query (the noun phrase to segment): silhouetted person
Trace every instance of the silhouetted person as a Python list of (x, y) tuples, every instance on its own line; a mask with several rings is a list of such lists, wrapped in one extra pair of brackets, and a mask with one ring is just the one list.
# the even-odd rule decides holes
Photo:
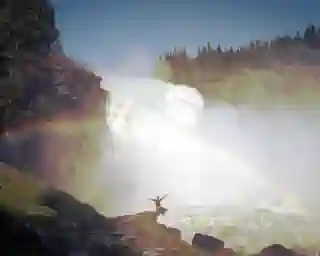
[(162, 197), (157, 196), (156, 198), (149, 199), (154, 202), (157, 208), (162, 206), (161, 205), (162, 200), (166, 198), (168, 196), (166, 195), (165, 195)]
[(167, 209), (163, 207), (162, 206), (161, 202), (169, 195), (165, 195), (162, 197), (157, 196), (156, 198), (149, 199), (155, 204), (156, 208), (156, 210), (157, 214), (161, 214), (164, 215), (166, 213)]

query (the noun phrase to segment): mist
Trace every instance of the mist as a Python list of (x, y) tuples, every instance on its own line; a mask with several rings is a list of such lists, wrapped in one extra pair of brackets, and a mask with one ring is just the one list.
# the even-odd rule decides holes
[[(205, 102), (205, 106), (196, 132), (199, 137), (211, 145), (217, 150), (225, 151), (238, 159), (242, 166), (238, 167), (234, 164), (232, 168), (235, 174), (239, 168), (249, 169), (255, 184), (245, 184), (242, 189), (242, 203), (247, 205), (269, 207), (273, 205), (284, 207), (293, 211), (301, 211), (316, 215), (320, 210), (320, 205), (317, 201), (317, 191), (318, 168), (320, 161), (317, 156), (320, 149), (318, 134), (320, 130), (320, 111), (312, 107), (301, 108), (274, 106), (267, 107), (245, 106), (232, 106), (225, 102)], [(168, 185), (168, 180), (161, 177), (173, 173), (175, 169), (188, 168), (200, 169), (204, 168), (208, 169), (206, 173), (214, 173), (218, 168), (223, 169), (215, 163), (207, 163), (205, 167), (192, 163), (168, 164), (171, 160), (158, 157), (151, 157), (149, 152), (145, 152), (131, 144), (120, 143), (114, 136), (107, 136), (106, 149), (105, 170), (114, 202), (112, 214), (122, 214), (126, 212), (132, 212), (153, 207), (147, 199), (156, 195), (174, 191), (167, 201), (170, 207), (177, 208), (186, 204), (195, 205), (200, 204), (216, 204), (213, 194), (219, 193), (214, 185), (220, 182), (218, 176), (210, 175), (203, 178), (209, 184), (193, 184), (194, 188), (201, 188), (204, 192), (187, 192), (200, 195), (197, 201), (197, 195), (188, 198), (188, 202), (181, 202), (185, 191), (174, 188), (176, 180), (169, 186), (163, 186), (162, 182)], [(127, 102), (132, 100), (140, 106), (147, 106), (155, 111), (159, 110), (164, 103), (165, 93), (174, 86), (149, 77), (153, 66), (152, 57), (144, 47), (133, 47), (119, 62), (113, 70), (97, 71), (103, 78), (102, 88), (111, 92), (111, 108), (120, 106)], [(230, 182), (226, 178), (224, 186), (228, 187)], [(225, 200), (226, 204), (236, 202)]]
[(260, 163), (261, 173), (275, 184), (284, 196), (296, 197), (300, 204), (312, 213), (318, 213), (320, 204), (317, 199), (319, 171), (318, 168), (320, 161), (318, 155), (320, 148), (318, 135), (320, 130), (320, 111), (314, 107), (297, 108), (291, 107), (285, 109), (281, 108), (273, 107), (262, 109), (256, 109), (252, 107), (239, 110), (239, 119), (241, 130), (251, 141), (251, 146), (255, 153), (255, 157)]
[[(205, 106), (194, 135), (211, 146), (214, 150), (209, 153), (207, 158), (198, 158), (195, 154), (179, 156), (155, 154), (149, 150), (143, 150), (139, 144), (119, 142), (115, 136), (108, 136), (105, 163), (106, 181), (114, 199), (112, 215), (152, 209), (152, 205), (147, 198), (167, 193), (170, 195), (166, 202), (166, 206), (173, 211), (177, 211), (181, 207), (200, 205), (210, 207), (219, 204), (242, 204), (246, 207), (281, 207), (289, 211), (317, 215), (320, 209), (320, 205), (317, 201), (318, 183), (317, 167), (320, 161), (317, 156), (320, 149), (319, 142), (317, 135), (320, 130), (320, 112), (311, 107), (302, 109), (294, 108), (241, 106), (234, 107), (224, 102), (206, 102)], [(163, 98), (170, 85), (163, 82), (147, 78), (135, 78), (116, 76), (110, 76), (104, 80), (102, 87), (111, 91), (111, 106), (115, 101), (118, 105), (131, 97), (143, 105), (151, 106), (155, 109), (163, 104)], [(215, 162), (213, 155), (225, 152), (231, 156), (222, 162)], [(181, 181), (181, 171), (184, 167), (193, 182), (187, 183)], [(237, 186), (229, 197), (220, 197), (221, 190), (231, 191), (233, 186)], [(239, 186), (233, 180), (243, 184)], [(198, 161), (190, 160), (196, 157)]]
[(122, 52), (122, 57), (118, 58), (116, 63), (109, 69), (109, 73), (113, 75), (127, 76), (142, 77), (146, 77), (151, 75), (152, 69), (154, 65), (154, 58), (146, 48), (142, 46), (136, 45), (132, 45), (134, 46), (129, 47)]

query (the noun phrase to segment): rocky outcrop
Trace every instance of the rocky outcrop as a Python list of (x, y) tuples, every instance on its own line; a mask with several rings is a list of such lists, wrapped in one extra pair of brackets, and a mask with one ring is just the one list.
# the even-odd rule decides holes
[[(192, 245), (182, 240), (180, 230), (158, 223), (156, 212), (146, 211), (130, 215), (109, 218), (99, 213), (90, 205), (82, 202), (65, 192), (54, 189), (8, 166), (2, 164), (0, 170), (0, 255), (11, 255), (23, 251), (23, 255), (76, 255), (82, 253), (89, 255), (141, 255), (141, 253), (158, 253), (158, 255), (215, 255), (220, 256), (247, 255), (247, 253), (239, 251), (235, 252), (230, 248), (226, 248), (224, 241), (208, 235), (195, 234), (192, 240)], [(258, 255), (294, 255), (293, 251), (279, 244), (275, 244), (262, 249)], [(303, 255), (300, 250), (296, 255)]]
[[(2, 237), (8, 236), (8, 239), (0, 239), (2, 243), (0, 250), (12, 252), (13, 248), (10, 244), (16, 242), (19, 249), (30, 250), (24, 246), (30, 237), (41, 251), (45, 250), (47, 254), (33, 254), (37, 255), (69, 255), (76, 252), (84, 252), (90, 255), (132, 255), (138, 255), (143, 250), (161, 248), (175, 248), (186, 251), (192, 250), (191, 246), (181, 241), (180, 231), (157, 223), (157, 217), (155, 212), (144, 212), (133, 215), (111, 218), (107, 218), (99, 213), (90, 205), (81, 202), (65, 192), (54, 189), (29, 177), (6, 165), (2, 165), (0, 172), (0, 202), (2, 207), (0, 219)], [(23, 235), (21, 241), (14, 240), (22, 234), (27, 227), (27, 235)]]
[[(96, 252), (102, 251), (109, 252), (105, 255), (114, 255), (109, 253), (110, 251), (123, 252), (128, 251), (128, 246), (119, 240), (123, 236), (118, 236), (114, 219), (108, 218), (100, 214), (90, 205), (80, 202), (70, 195), (64, 192), (51, 188), (46, 184), (39, 182), (33, 178), (10, 167), (2, 164), (0, 170), (0, 237), (0, 251), (1, 255), (13, 255), (10, 253), (18, 252), (16, 255), (61, 255), (70, 255), (71, 252), (93, 252), (88, 255), (100, 255)], [(32, 250), (28, 247), (27, 244), (34, 245), (35, 249), (39, 248), (40, 252)], [(12, 243), (16, 244), (15, 249)], [(29, 250), (31, 254), (27, 254)]]
[[(55, 25), (54, 9), (47, 0), (34, 0), (21, 2), (16, 0), (7, 0), (0, 8), (0, 97), (0, 160), (16, 167), (21, 171), (30, 172), (61, 189), (69, 189), (68, 191), (83, 198), (83, 180), (87, 183), (86, 187), (89, 187), (91, 173), (89, 174), (88, 169), (93, 172), (99, 168), (99, 161), (101, 157), (101, 134), (106, 132), (105, 115), (106, 92), (100, 88), (101, 78), (97, 76), (72, 59), (65, 55), (62, 45), (59, 39), (59, 32)], [(92, 186), (88, 191), (95, 190)], [(85, 196), (89, 193), (85, 191)]]
[(47, 58), (50, 53), (51, 44), (58, 38), (59, 33), (55, 26), (53, 7), (46, 0), (34, 0), (21, 3), (20, 1), (14, 0), (8, 0), (6, 4), (1, 6), (1, 20), (0, 31), (1, 39), (0, 43), (1, 69), (1, 78), (0, 76), (2, 103), (1, 105), (2, 111), (2, 121), (1, 130), (5, 131), (19, 125), (27, 118), (29, 111), (27, 111), (40, 95), (47, 93), (53, 89), (52, 73), (46, 62)]
[(261, 250), (260, 255), (263, 256), (293, 256), (296, 254), (293, 251), (287, 248), (282, 245), (278, 244), (273, 244)]
[(202, 250), (207, 251), (205, 252), (215, 253), (223, 248), (224, 248), (224, 242), (218, 239), (211, 236), (199, 234), (200, 233), (196, 233), (193, 238), (192, 241), (192, 246), (193, 246)]
[(0, 255), (18, 255), (22, 253), (25, 255), (35, 256), (40, 255), (45, 255), (45, 248), (40, 235), (31, 228), (26, 225), (17, 217), (6, 211), (1, 208), (0, 215), (0, 224), (1, 228), (0, 235)]
[(156, 213), (151, 211), (146, 211), (133, 215), (129, 215), (120, 217), (113, 219), (116, 226), (117, 231), (124, 235), (124, 240), (128, 242), (132, 246), (136, 252), (138, 251), (153, 252), (164, 253), (161, 255), (167, 255), (174, 252), (180, 253), (182, 252), (186, 253), (183, 255), (193, 255), (193, 250), (190, 245), (189, 245), (181, 239), (181, 235), (180, 231), (170, 227), (158, 223)]

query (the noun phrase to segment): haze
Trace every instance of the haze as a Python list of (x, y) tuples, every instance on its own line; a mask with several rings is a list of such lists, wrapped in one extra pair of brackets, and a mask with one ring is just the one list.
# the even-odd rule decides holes
[[(206, 207), (210, 207), (214, 205), (237, 204), (253, 207), (281, 207), (287, 211), (314, 214), (320, 209), (317, 200), (317, 167), (319, 163), (317, 153), (320, 148), (317, 134), (320, 128), (320, 112), (313, 108), (296, 109), (292, 107), (287, 108), (243, 106), (236, 108), (220, 101), (206, 106), (201, 120), (196, 131), (192, 133), (192, 140), (188, 140), (182, 147), (189, 148), (190, 152), (183, 150), (158, 154), (144, 149), (139, 141), (127, 143), (119, 142), (116, 135), (112, 135), (112, 152), (106, 153), (105, 167), (108, 183), (112, 188), (116, 204), (112, 210), (112, 214), (126, 213), (152, 207), (147, 199), (157, 194), (170, 193), (167, 203), (174, 211), (181, 207), (199, 205)], [(169, 86), (160, 81), (149, 79), (132, 79), (112, 80), (115, 90), (111, 89), (111, 106), (114, 98), (119, 105), (120, 99), (139, 99), (142, 106), (151, 109), (155, 102), (164, 102), (165, 93)], [(161, 137), (162, 126), (157, 124), (160, 130), (155, 130), (155, 134), (148, 135), (140, 128), (144, 137), (150, 142), (152, 137)], [(202, 148), (198, 150), (195, 140), (205, 143), (207, 149)], [(127, 93), (132, 91), (138, 80), (140, 89), (133, 94)], [(160, 111), (155, 107), (152, 111)], [(221, 153), (225, 155), (221, 161)], [(176, 138), (169, 138), (172, 142)], [(143, 102), (142, 98), (149, 99)]]
[[(315, 22), (319, 21), (319, 4), (314, 1), (291, 1), (289, 5), (275, 1), (269, 1), (262, 3), (255, 1), (211, 1), (200, 1), (196, 4), (176, 4), (169, 5), (148, 3), (145, 1), (116, 3), (111, 1), (94, 1), (84, 2), (55, 0), (58, 27), (61, 31), (63, 44), (67, 54), (86, 62), (100, 75), (107, 77), (111, 75), (148, 77), (157, 57), (176, 46), (186, 47), (191, 54), (196, 52), (197, 47), (211, 41), (224, 47), (232, 45), (236, 47), (247, 43), (251, 39), (269, 39), (276, 35), (291, 34), (311, 21)], [(257, 108), (253, 106), (234, 109), (219, 103), (206, 105), (204, 122), (200, 134), (217, 148), (227, 148), (259, 176), (268, 181), (271, 188), (258, 196), (261, 201), (283, 202), (287, 200), (291, 208), (305, 208), (312, 212), (320, 211), (320, 205), (317, 201), (318, 185), (318, 167), (320, 163), (318, 156), (320, 148), (318, 135), (320, 131), (320, 111), (313, 107), (301, 109), (289, 108)], [(151, 207), (147, 200), (148, 197), (167, 192), (163, 184), (169, 180), (161, 181), (160, 172), (167, 167), (167, 177), (175, 168), (161, 165), (153, 159), (126, 148), (118, 152), (115, 145), (113, 158), (107, 153), (104, 173), (115, 199), (114, 215), (139, 210), (145, 207)], [(214, 193), (218, 193), (213, 184), (220, 182), (213, 179), (206, 179), (208, 186), (193, 184), (202, 190), (198, 200), (190, 200), (194, 203), (211, 204)], [(150, 90), (150, 101), (155, 100), (159, 87), (152, 88), (145, 86), (140, 90)], [(132, 93), (137, 87), (117, 87), (117, 91)], [(173, 207), (178, 202), (168, 197), (168, 205)], [(171, 188), (179, 185), (179, 180), (172, 180)], [(158, 176), (148, 170), (158, 170)], [(179, 193), (183, 194), (183, 190), (176, 188)], [(269, 196), (273, 192), (277, 196)], [(136, 174), (143, 171), (143, 175)], [(195, 165), (194, 169), (200, 168)]]

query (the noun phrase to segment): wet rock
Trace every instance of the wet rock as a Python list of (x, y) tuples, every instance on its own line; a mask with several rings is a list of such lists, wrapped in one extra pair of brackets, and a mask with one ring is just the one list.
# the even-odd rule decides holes
[(39, 234), (33, 229), (29, 226), (25, 224), (17, 217), (1, 209), (0, 214), (0, 255), (26, 255), (38, 256), (42, 255), (46, 252), (45, 247), (41, 238)]
[(294, 252), (291, 250), (287, 248), (282, 245), (278, 244), (273, 244), (261, 250), (260, 255), (263, 256), (294, 256)]
[(192, 246), (200, 249), (204, 251), (211, 252), (215, 252), (220, 249), (223, 248), (224, 248), (224, 242), (212, 236), (207, 235), (203, 235), (199, 233), (196, 233), (193, 238), (192, 241)]

